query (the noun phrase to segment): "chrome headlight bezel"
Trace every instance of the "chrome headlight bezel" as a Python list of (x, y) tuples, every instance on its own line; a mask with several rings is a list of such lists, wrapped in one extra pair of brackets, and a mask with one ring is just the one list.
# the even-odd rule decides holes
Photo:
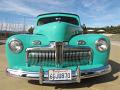
[(95, 42), (96, 46), (96, 49), (101, 52), (107, 51), (109, 47), (109, 45), (105, 38), (101, 38), (99, 39)]
[(20, 53), (23, 49), (23, 45), (21, 41), (17, 39), (14, 39), (10, 41), (8, 45), (9, 45), (10, 50), (15, 53)]

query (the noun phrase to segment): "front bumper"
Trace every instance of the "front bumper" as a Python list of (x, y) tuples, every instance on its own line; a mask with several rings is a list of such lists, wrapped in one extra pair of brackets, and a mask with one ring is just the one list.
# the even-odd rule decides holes
[(80, 82), (81, 79), (87, 78), (94, 77), (106, 74), (111, 72), (112, 68), (111, 70), (111, 65), (107, 65), (97, 68), (86, 70), (80, 70), (79, 66), (76, 71), (72, 71), (72, 80), (58, 81), (49, 81), (48, 78), (48, 72), (41, 73), (44, 75), (40, 78), (40, 72), (30, 72), (19, 70), (8, 69), (6, 70), (9, 75), (22, 77), (26, 77), (30, 79), (37, 80), (41, 81), (40, 82), (40, 84), (45, 83), (51, 83), (56, 84), (65, 83), (69, 83)]

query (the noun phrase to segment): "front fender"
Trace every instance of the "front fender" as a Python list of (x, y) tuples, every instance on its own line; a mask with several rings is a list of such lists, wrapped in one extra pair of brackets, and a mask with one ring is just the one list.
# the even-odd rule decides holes
[[(12, 68), (16, 69), (23, 66), (24, 68), (26, 65), (26, 49), (29, 47), (35, 47), (44, 45), (48, 45), (49, 43), (48, 39), (46, 39), (48, 38), (42, 35), (36, 35), (24, 34), (21, 34), (12, 36), (11, 37), (7, 39), (5, 47), (6, 51), (6, 55), (8, 63), (8, 68)], [(10, 41), (15, 40), (13, 39), (17, 39), (21, 41), (23, 45), (23, 50), (19, 53), (15, 53), (10, 50), (9, 45)], [(41, 44), (39, 45), (34, 45), (32, 42), (34, 41), (37, 40), (41, 41)]]
[[(86, 46), (92, 48), (92, 57), (93, 63), (91, 64), (96, 65), (97, 64), (101, 64), (105, 65), (107, 62), (109, 57), (110, 47), (110, 42), (109, 38), (103, 35), (99, 34), (84, 34), (82, 35), (78, 35), (72, 38), (69, 43), (71, 45), (78, 45), (77, 43), (79, 40), (83, 40), (87, 43), (84, 45), (80, 45), (81, 46)], [(109, 45), (109, 46), (108, 50), (107, 50), (103, 52), (101, 52), (96, 49), (96, 45), (95, 42), (99, 39), (101, 38), (104, 38), (107, 42)]]

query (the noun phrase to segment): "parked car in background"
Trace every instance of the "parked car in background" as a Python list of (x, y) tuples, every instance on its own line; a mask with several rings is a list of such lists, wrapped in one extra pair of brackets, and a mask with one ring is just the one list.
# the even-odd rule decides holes
[(49, 14), (44, 14), (37, 16), (36, 25), (33, 34), (20, 34), (9, 37), (6, 42), (6, 55), (8, 63), (7, 74), (23, 77), (27, 77), (31, 79), (39, 80), (40, 84), (47, 83), (52, 83), (56, 84), (65, 83), (70, 83), (79, 82), (82, 80), (81, 79), (99, 76), (111, 72), (111, 67), (108, 62), (110, 49), (110, 42), (109, 38), (103, 35), (99, 34), (84, 34), (80, 23), (80, 19), (78, 15), (67, 13), (47, 13)]

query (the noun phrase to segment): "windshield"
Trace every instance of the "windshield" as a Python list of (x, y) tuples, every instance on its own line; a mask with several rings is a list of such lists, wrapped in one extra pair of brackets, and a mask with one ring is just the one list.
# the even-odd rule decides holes
[(37, 24), (38, 26), (49, 23), (54, 22), (58, 22), (56, 21), (61, 22), (65, 22), (76, 25), (79, 25), (78, 21), (76, 21), (78, 20), (72, 17), (58, 16), (54, 16), (56, 17), (49, 17), (41, 18), (39, 19)]

